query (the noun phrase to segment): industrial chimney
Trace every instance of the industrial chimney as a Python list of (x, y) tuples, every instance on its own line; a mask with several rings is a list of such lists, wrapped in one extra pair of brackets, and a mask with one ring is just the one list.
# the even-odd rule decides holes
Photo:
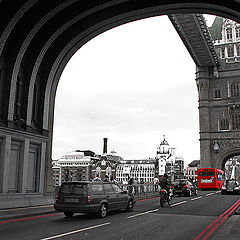
[(103, 138), (104, 145), (103, 146), (103, 154), (107, 154), (107, 141), (108, 139), (107, 138)]

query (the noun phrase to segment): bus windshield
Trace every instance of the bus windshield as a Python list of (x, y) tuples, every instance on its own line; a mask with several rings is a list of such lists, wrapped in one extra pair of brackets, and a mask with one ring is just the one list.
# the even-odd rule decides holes
[(205, 172), (206, 171), (202, 172), (199, 172), (199, 176), (215, 176), (215, 175), (214, 171), (209, 171)]

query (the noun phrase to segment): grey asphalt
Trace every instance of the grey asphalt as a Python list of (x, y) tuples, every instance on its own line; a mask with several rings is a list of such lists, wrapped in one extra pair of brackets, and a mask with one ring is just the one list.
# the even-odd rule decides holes
[[(77, 229), (84, 229), (84, 231), (79, 233), (60, 237), (59, 239), (116, 239), (124, 240), (143, 239), (179, 239), (189, 240), (193, 239), (219, 216), (236, 202), (240, 196), (223, 196), (215, 193), (212, 195), (206, 196), (210, 192), (199, 192), (200, 195), (191, 197), (192, 199), (196, 197), (203, 197), (192, 202), (190, 198), (184, 197), (175, 197), (173, 203), (186, 202), (186, 203), (171, 207), (159, 208), (159, 199), (149, 200), (137, 203), (133, 213), (118, 212), (110, 213), (105, 219), (100, 219), (82, 214), (77, 214), (71, 219), (65, 218), (62, 213), (56, 213), (52, 205), (18, 209), (0, 210), (0, 240), (9, 239), (43, 239), (49, 236), (56, 236), (60, 233), (75, 231)], [(231, 240), (240, 239), (240, 216), (234, 213), (209, 239), (220, 239)], [(15, 220), (40, 216), (44, 216), (38, 219), (15, 222), (10, 220)], [(93, 229), (88, 229), (89, 226), (98, 226)], [(236, 213), (240, 213), (239, 208)], [(153, 210), (153, 212), (147, 212)]]

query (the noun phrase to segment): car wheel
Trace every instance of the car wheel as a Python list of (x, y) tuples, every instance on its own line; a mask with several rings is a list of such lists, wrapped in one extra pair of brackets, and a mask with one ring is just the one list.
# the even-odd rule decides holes
[(73, 217), (74, 213), (74, 212), (65, 211), (64, 214), (67, 218), (69, 218)]
[(133, 201), (131, 198), (128, 202), (128, 204), (126, 210), (128, 212), (134, 211), (133, 210)]
[(104, 202), (103, 205), (102, 203), (98, 212), (99, 217), (104, 218), (107, 214), (107, 206)]

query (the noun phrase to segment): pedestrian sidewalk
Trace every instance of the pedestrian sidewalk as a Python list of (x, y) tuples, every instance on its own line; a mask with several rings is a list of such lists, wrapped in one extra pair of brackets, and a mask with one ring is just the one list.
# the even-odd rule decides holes
[(39, 206), (31, 207), (26, 207), (22, 208), (8, 209), (0, 210), (0, 222), (2, 221), (15, 219), (22, 218), (33, 217), (33, 216), (50, 214), (55, 213), (57, 213), (56, 212), (52, 204), (50, 205)]

